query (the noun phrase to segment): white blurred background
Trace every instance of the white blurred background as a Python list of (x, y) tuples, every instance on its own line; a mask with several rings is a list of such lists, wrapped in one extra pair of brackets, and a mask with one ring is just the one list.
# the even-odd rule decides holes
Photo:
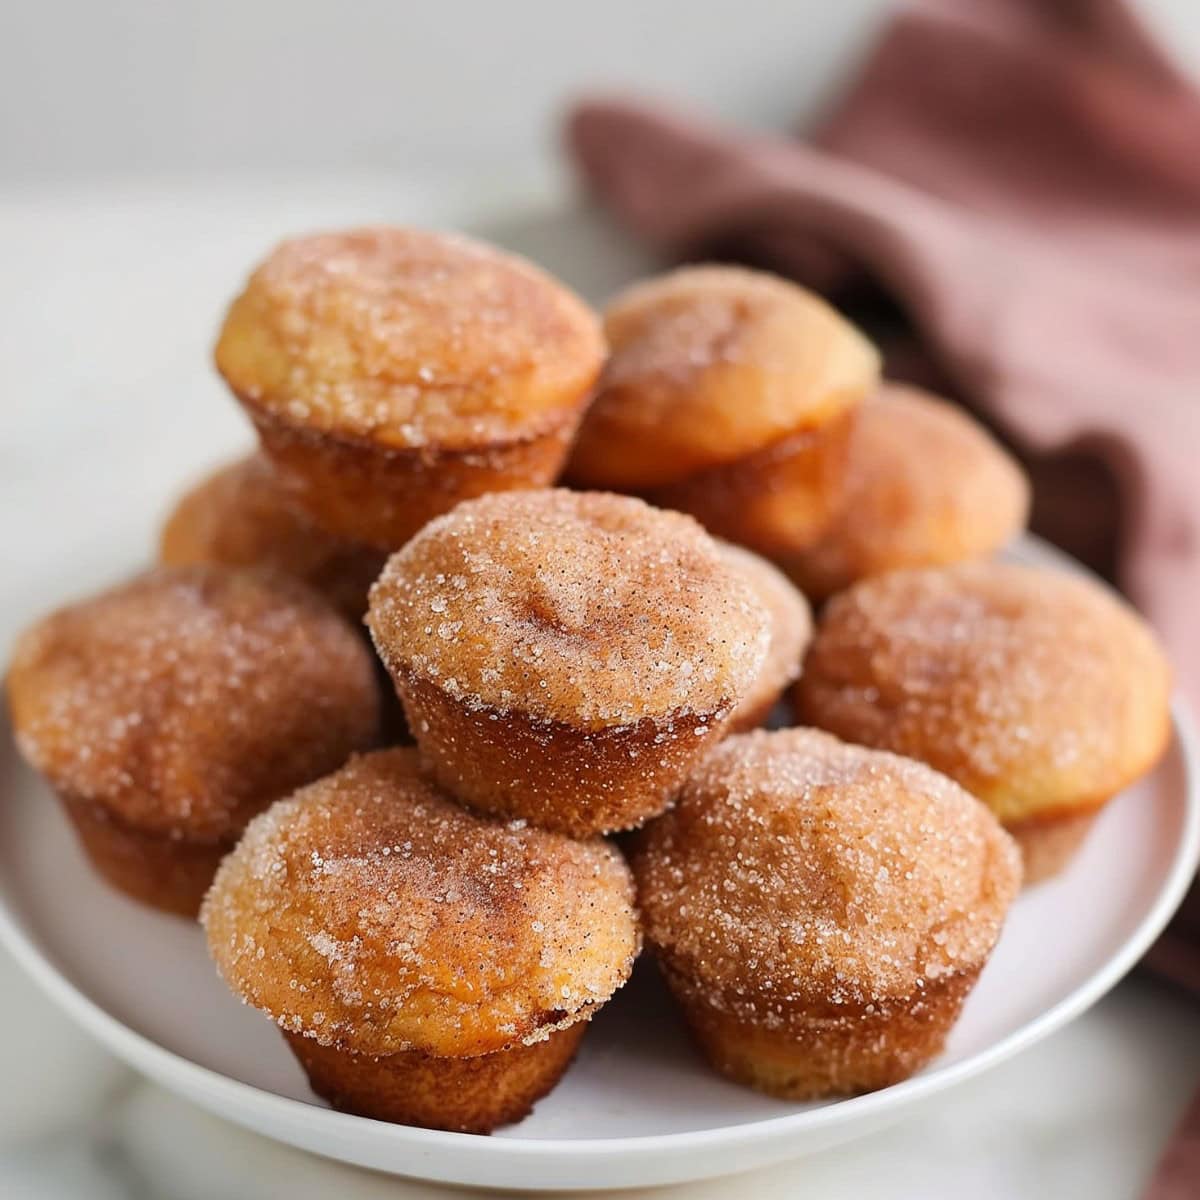
[(250, 170), (353, 166), (494, 170), (543, 156), (553, 139), (561, 104), (583, 85), (634, 85), (702, 103), (733, 118), (785, 126), (799, 110), (817, 101), (885, 10), (883, 0), (783, 3), (778, 0), (716, 0), (692, 3), (619, 0), (585, 4), (546, 0), (440, 0), (421, 4), (400, 0), (181, 0), (6, 0), (0, 7), (0, 169), (10, 178), (79, 176), (137, 171)]
[[(891, 5), (884, 0), (617, 0), (588, 4), (557, 0), (207, 0), (0, 0), (0, 180), (62, 179), (127, 173), (244, 170), (267, 172), (344, 167), (436, 169), (490, 174), (546, 158), (553, 150), (557, 117), (565, 101), (584, 86), (631, 86), (704, 105), (732, 120), (784, 129), (823, 102)], [(1194, 0), (1142, 0), (1147, 14), (1185, 57), (1200, 58), (1200, 5)]]

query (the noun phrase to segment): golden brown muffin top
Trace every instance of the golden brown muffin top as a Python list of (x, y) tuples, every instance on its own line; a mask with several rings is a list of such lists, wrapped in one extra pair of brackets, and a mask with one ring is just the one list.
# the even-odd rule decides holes
[(820, 622), (796, 693), (803, 718), (840, 736), (921, 759), (954, 778), (1008, 822), (1036, 815), (1052, 816), (1098, 805), (1150, 768), (1164, 748), (1169, 729), (1170, 670), (1153, 634), (1138, 616), (1105, 587), (1082, 576), (1012, 564), (988, 563), (896, 572), (862, 582), (831, 601)]
[(1020, 467), (978, 423), (961, 410), (915, 388), (889, 384), (860, 409), (851, 437), (841, 509), (818, 543), (787, 561), (788, 571), (809, 594), (825, 597), (863, 578), (899, 568), (944, 564), (987, 557), (1011, 539), (1027, 522), (1030, 497), (1029, 483)]
[(545, 432), (583, 404), (603, 363), (604, 345), (597, 318), (578, 297), (527, 261), (463, 236), (404, 228), (376, 227), (298, 237), (283, 242), (255, 271), (229, 310), (215, 351), (218, 368), (235, 393), (251, 407), (292, 426), (396, 448), (469, 449), (518, 440)]
[(832, 1006), (908, 998), (949, 975), (978, 970), (990, 954), (1021, 879), (1017, 847), (987, 810), (953, 782), (913, 760), (850, 745), (810, 729), (790, 729), (733, 736), (719, 746), (685, 787), (675, 808), (648, 827), (632, 859), (647, 938), (664, 957), (668, 967), (713, 1005), (770, 1022), (793, 1004)]
[(792, 434), (817, 428), (857, 404), (878, 382), (879, 354), (863, 335), (816, 295), (771, 274), (726, 266), (684, 267), (639, 284), (619, 295), (605, 311), (605, 331), (612, 350), (596, 400), (586, 415), (568, 467), (568, 476), (580, 485), (635, 490), (675, 482), (701, 470), (736, 460)]
[(770, 635), (767, 651), (760, 670), (733, 719), (736, 725), (741, 711), (752, 712), (776, 698), (799, 676), (804, 653), (812, 635), (813, 626), (811, 610), (806, 599), (775, 566), (760, 556), (739, 546), (718, 541), (720, 553), (727, 563), (742, 575), (766, 610), (770, 620)]
[(371, 593), (368, 623), (381, 656), (393, 673), (408, 673), (439, 686), (470, 707), (512, 711), (593, 729), (685, 714), (722, 715), (741, 700), (762, 666), (769, 637), (768, 615), (742, 577), (727, 565), (712, 539), (689, 516), (655, 509), (631, 497), (550, 489), (492, 494), (462, 504), (429, 524), (391, 559)]
[(577, 841), (526, 826), (474, 815), (454, 804), (418, 775), (416, 751), (397, 748), (352, 759), (344, 768), (271, 807), (251, 823), (238, 847), (224, 860), (201, 913), (211, 952), (228, 986), (287, 1030), (359, 1053), (385, 1054), (415, 1049), (438, 1055), (470, 1056), (540, 1039), (589, 1015), (626, 981), (640, 944), (629, 871), (619, 853), (601, 840)]
[(365, 613), (367, 592), (386, 560), (386, 553), (324, 532), (290, 502), (285, 485), (262, 454), (251, 454), (219, 469), (187, 492), (172, 511), (161, 533), (160, 558), (167, 565), (210, 563), (236, 567), (270, 568), (305, 581), (322, 595), (348, 619), (359, 623)]
[(369, 650), (352, 628), (307, 587), (285, 577), (202, 566), (158, 569), (43, 618), (18, 639), (8, 677), (8, 697), (17, 740), (26, 758), (63, 793), (104, 806), (115, 816), (145, 830), (198, 838), (221, 838), (237, 832), (249, 816), (282, 795), (341, 764), (350, 752), (368, 747), (376, 735), (379, 700)]

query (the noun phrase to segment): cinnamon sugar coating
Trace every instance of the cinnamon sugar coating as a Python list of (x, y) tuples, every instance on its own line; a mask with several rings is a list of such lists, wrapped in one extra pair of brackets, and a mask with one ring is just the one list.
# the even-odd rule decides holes
[(252, 822), (236, 850), (224, 861), (202, 912), (211, 951), (225, 982), (247, 1002), (269, 1014), (285, 1031), (360, 1055), (392, 1055), (414, 1050), (441, 1056), (474, 1056), (535, 1042), (588, 1017), (626, 981), (639, 947), (629, 871), (617, 851), (601, 841), (579, 842), (524, 826), (478, 817), (459, 807), (418, 775), (415, 750), (395, 749), (355, 758), (340, 771), (279, 802)]
[(1142, 620), (1111, 591), (1082, 576), (1012, 564), (985, 563), (895, 572), (862, 582), (831, 600), (821, 620), (796, 691), (797, 707), (803, 718), (842, 737), (919, 758), (953, 778), (986, 803), (1005, 824), (1073, 815), (1096, 807), (1151, 768), (1164, 749), (1169, 731), (1170, 670), (1155, 637)]
[(746, 1024), (782, 1031), (797, 1019), (913, 999), (945, 979), (978, 971), (991, 952), (1021, 878), (1017, 849), (992, 816), (956, 784), (920, 763), (845, 743), (815, 730), (793, 729), (735, 736), (722, 743), (687, 784), (673, 809), (645, 830), (632, 860), (647, 937), (682, 996)]
[(239, 832), (249, 817), (280, 796), (338, 766), (352, 752), (370, 745), (376, 735), (379, 701), (369, 652), (354, 630), (307, 587), (287, 577), (208, 566), (159, 568), (42, 619), (18, 639), (8, 677), (8, 698), (18, 742), (27, 759), (71, 802), (100, 808), (107, 817), (142, 832), (182, 840), (221, 840)]
[(216, 348), (217, 366), (237, 396), (254, 410), (310, 431), (397, 449), (467, 450), (520, 439), (559, 424), (563, 413), (575, 413), (590, 390), (601, 364), (603, 344), (596, 318), (580, 300), (532, 264), (464, 236), (381, 226), (293, 238), (281, 243), (257, 269), (229, 311)]
[(392, 558), (371, 593), (369, 623), (378, 650), (391, 671), (434, 684), (469, 710), (512, 711), (585, 731), (685, 715), (723, 716), (741, 701), (762, 667), (769, 634), (766, 612), (744, 580), (726, 564), (715, 544), (689, 517), (653, 509), (639, 500), (606, 494), (545, 490), (494, 494), (465, 503), (431, 524)]
[(289, 499), (287, 486), (262, 454), (252, 454), (228, 464), (197, 484), (180, 499), (164, 526), (160, 541), (160, 558), (166, 565), (214, 564), (272, 569), (307, 582), (351, 621), (360, 622), (366, 610), (368, 589), (382, 569), (386, 554), (323, 531)]
[(804, 652), (811, 638), (813, 626), (811, 611), (805, 598), (776, 567), (761, 557), (739, 546), (718, 542), (719, 550), (728, 564), (741, 574), (759, 599), (770, 618), (770, 637), (765, 658), (757, 676), (731, 720), (731, 733), (747, 730), (764, 722), (779, 699), (800, 674)]
[(817, 429), (856, 405), (877, 383), (878, 353), (859, 332), (816, 295), (771, 274), (733, 267), (711, 265), (682, 268), (638, 284), (617, 297), (605, 311), (605, 331), (612, 350), (596, 400), (585, 418), (568, 467), (569, 478), (581, 486), (640, 491), (668, 484), (747, 456), (789, 436)]
[(787, 571), (809, 595), (823, 599), (860, 579), (898, 568), (939, 565), (988, 557), (1011, 539), (1027, 522), (1030, 498), (1029, 483), (1019, 466), (969, 414), (918, 389), (889, 383), (859, 410), (850, 441), (839, 510), (815, 544), (784, 559)]

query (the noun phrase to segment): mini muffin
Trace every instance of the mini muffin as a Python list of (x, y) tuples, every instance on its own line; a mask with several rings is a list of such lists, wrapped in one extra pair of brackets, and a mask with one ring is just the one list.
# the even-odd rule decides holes
[(526, 261), (463, 237), (417, 230), (380, 227), (287, 240), (259, 267), (229, 310), (216, 349), (217, 367), (250, 416), (295, 500), (332, 534), (389, 548), (399, 547), (430, 518), (472, 495), (547, 484), (557, 475), (601, 366), (605, 347), (596, 317), (578, 298)]
[(718, 546), (727, 563), (742, 575), (766, 610), (770, 619), (770, 638), (763, 664), (748, 693), (734, 713), (729, 726), (729, 732), (741, 732), (763, 724), (788, 688), (799, 676), (804, 653), (812, 634), (812, 615), (806, 599), (777, 568), (756, 554), (735, 545), (719, 542)]
[(247, 456), (221, 468), (184, 495), (164, 526), (160, 542), (160, 560), (169, 565), (212, 563), (234, 567), (268, 568), (301, 579), (321, 594), (352, 622), (359, 623), (366, 612), (368, 591), (387, 558), (384, 552), (326, 533), (288, 499), (287, 491), (268, 460), (261, 454)]
[(906, 1078), (936, 1056), (999, 936), (1007, 910), (1020, 885), (1020, 860), (1015, 846), (988, 811), (950, 780), (918, 762), (848, 744), (813, 730), (791, 729), (734, 736), (718, 747), (683, 790), (675, 807), (640, 834), (632, 861), (647, 940), (692, 1032), (714, 1068), (736, 1081), (782, 1098), (801, 1100), (875, 1090)]
[(877, 379), (878, 355), (866, 339), (818, 296), (777, 276), (738, 267), (688, 266), (635, 285), (617, 297), (604, 312), (604, 325), (611, 352), (595, 403), (588, 412), (571, 456), (570, 477), (581, 484), (639, 491), (673, 483), (738, 460), (799, 432), (816, 430), (855, 407)]
[(492, 495), (467, 502), (430, 524), (390, 561), (371, 592), (368, 622), (380, 654), (391, 672), (427, 768), (444, 789), (471, 806), (577, 836), (634, 827), (662, 810), (704, 753), (720, 736), (759, 676), (769, 642), (770, 619), (741, 573), (731, 568), (712, 539), (692, 520), (622, 496), (547, 490)]
[(396, 748), (360, 757), (256, 817), (218, 874), (201, 913), (217, 968), (234, 992), (277, 1022), (317, 1091), (339, 1109), (389, 1121), (477, 1133), (518, 1120), (555, 1085), (571, 1060), (591, 1016), (627, 980), (640, 945), (628, 868), (616, 850), (599, 840), (585, 842), (472, 814), (456, 805), (418, 775), (416, 751)]
[(796, 706), (803, 719), (847, 739), (918, 758), (947, 774), (987, 804), (1022, 846), (1027, 883), (1047, 877), (1064, 866), (1105, 802), (1154, 766), (1168, 741), (1170, 671), (1155, 637), (1139, 617), (1106, 588), (1082, 576), (1010, 564), (988, 563), (895, 572), (862, 582), (832, 600), (823, 615), (796, 690)]
[(812, 597), (822, 599), (859, 580), (899, 568), (941, 565), (990, 557), (1026, 525), (1031, 491), (1021, 468), (974, 419), (958, 408), (914, 388), (890, 384), (861, 408), (850, 440), (845, 485), (839, 512), (815, 544), (784, 562), (789, 575)]
[(855, 407), (878, 383), (878, 354), (860, 333), (818, 297), (781, 278), (732, 266), (687, 267), (634, 286), (615, 300), (605, 313), (605, 331), (612, 349), (596, 400), (583, 422), (567, 471), (572, 484), (640, 493), (657, 504), (692, 512), (715, 533), (769, 553), (787, 552), (808, 544), (830, 517), (840, 493), (846, 447)]
[(251, 817), (276, 799), (335, 768), (376, 738), (379, 700), (369, 649), (351, 627), (312, 591), (287, 577), (201, 566), (159, 569), (42, 619), (18, 640), (8, 678), (8, 699), (17, 741), (24, 755), (57, 791), (95, 867), (109, 882), (145, 904), (193, 916), (219, 862)]

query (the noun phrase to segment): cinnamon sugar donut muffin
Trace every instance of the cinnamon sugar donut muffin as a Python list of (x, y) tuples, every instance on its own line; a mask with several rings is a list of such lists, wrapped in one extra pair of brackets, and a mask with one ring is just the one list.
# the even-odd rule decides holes
[(761, 557), (739, 546), (718, 542), (718, 548), (728, 564), (742, 575), (767, 612), (770, 620), (770, 635), (767, 651), (761, 668), (749, 691), (734, 713), (729, 726), (729, 732), (741, 732), (763, 724), (788, 688), (799, 676), (805, 650), (811, 638), (813, 625), (811, 611), (805, 598), (776, 567)]
[(285, 577), (211, 567), (161, 568), (40, 620), (18, 640), (8, 677), (9, 706), (19, 747), (59, 794), (94, 865), (109, 882), (145, 904), (193, 916), (222, 856), (232, 847), (249, 818), (276, 799), (341, 764), (351, 752), (368, 747), (376, 736), (378, 696), (369, 650), (351, 628), (311, 590)]
[(1020, 466), (965, 412), (918, 389), (889, 383), (860, 410), (850, 439), (844, 490), (839, 511), (815, 544), (786, 559), (783, 566), (807, 594), (821, 600), (861, 579), (899, 568), (940, 565), (989, 557), (1024, 527), (1029, 512), (1030, 486)]
[(801, 718), (848, 739), (921, 759), (951, 777), (987, 804), (1023, 847), (1028, 883), (1051, 875), (1065, 864), (1105, 802), (1150, 769), (1161, 755), (1169, 734), (1170, 671), (1154, 635), (1136, 614), (1106, 588), (1082, 576), (1012, 564), (988, 563), (895, 572), (862, 582), (831, 600), (820, 622), (795, 694)]
[(358, 624), (367, 610), (367, 592), (387, 559), (385, 552), (326, 533), (288, 499), (287, 491), (269, 462), (261, 453), (240, 458), (215, 472), (184, 495), (170, 514), (160, 537), (160, 560), (169, 566), (211, 563), (234, 567), (268, 568), (301, 579), (320, 593), (349, 620)]
[(617, 851), (599, 840), (585, 842), (472, 814), (453, 803), (418, 775), (415, 750), (397, 749), (362, 756), (258, 816), (220, 870), (201, 913), (216, 966), (233, 991), (277, 1022), (317, 1091), (339, 1109), (394, 1122), (478, 1133), (519, 1119), (559, 1080), (591, 1017), (627, 979), (640, 944), (628, 869)]
[(605, 329), (612, 351), (595, 401), (584, 420), (567, 471), (572, 484), (640, 493), (655, 503), (693, 513), (715, 533), (769, 553), (787, 552), (807, 544), (829, 518), (839, 495), (846, 444), (856, 406), (878, 381), (878, 354), (864, 337), (818, 297), (791, 283), (768, 274), (734, 267), (687, 267), (636, 285), (618, 297), (605, 312)]
[(371, 593), (368, 623), (381, 656), (391, 672), (425, 763), (439, 784), (466, 804), (578, 836), (633, 827), (663, 809), (688, 773), (724, 730), (761, 671), (769, 638), (769, 617), (747, 583), (694, 521), (681, 514), (656, 511), (637, 499), (611, 495), (545, 490), (491, 495), (467, 502), (430, 524), (391, 559)]
[(691, 1029), (713, 1067), (736, 1081), (780, 1097), (799, 1100), (879, 1089), (906, 1078), (937, 1054), (999, 936), (1005, 915), (1020, 883), (1017, 849), (987, 810), (951, 781), (920, 763), (841, 742), (815, 730), (791, 729), (734, 736), (719, 746), (684, 788), (675, 807), (641, 833), (632, 860), (647, 939)]
[(427, 521), (464, 498), (490, 491), (544, 485), (556, 476), (601, 366), (605, 347), (596, 318), (578, 298), (526, 261), (463, 237), (409, 229), (381, 227), (295, 238), (280, 245), (256, 271), (229, 310), (215, 351), (218, 368), (257, 426), (262, 443), (301, 506), (333, 534), (387, 548), (400, 546)]

